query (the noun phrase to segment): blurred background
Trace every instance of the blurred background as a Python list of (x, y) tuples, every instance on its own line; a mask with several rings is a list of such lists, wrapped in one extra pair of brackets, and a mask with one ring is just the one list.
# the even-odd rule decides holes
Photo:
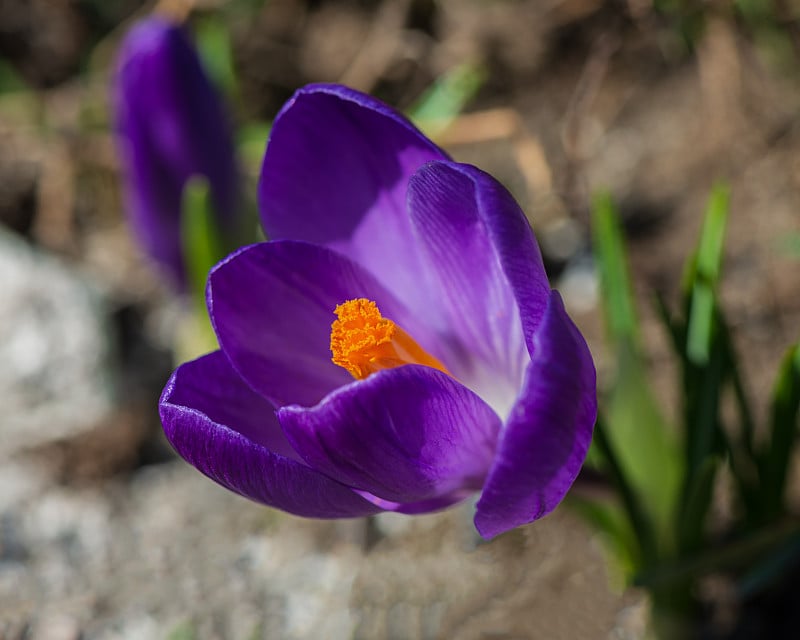
[[(221, 490), (174, 456), (161, 434), (156, 400), (177, 359), (174, 348), (184, 306), (135, 246), (125, 221), (109, 100), (117, 46), (132, 23), (156, 9), (186, 23), (234, 119), (250, 205), (271, 119), (294, 90), (309, 82), (340, 82), (371, 93), (408, 113), (457, 160), (476, 164), (499, 178), (516, 196), (534, 225), (549, 272), (595, 354), (601, 385), (611, 364), (604, 342), (590, 242), (589, 215), (592, 194), (608, 189), (619, 207), (629, 248), (648, 364), (668, 413), (679, 411), (668, 344), (651, 305), (655, 290), (672, 300), (701, 223), (705, 199), (717, 178), (731, 185), (731, 209), (721, 294), (756, 409), (762, 413), (779, 357), (800, 328), (800, 152), (800, 7), (788, 0), (208, 0), (145, 3), (128, 0), (0, 0), (0, 638), (71, 640), (82, 638), (493, 638), (641, 638), (645, 631), (643, 599), (606, 568), (601, 545), (568, 509), (483, 545), (472, 532), (470, 507), (414, 519), (382, 516), (369, 523), (304, 521), (263, 508)], [(733, 614), (724, 589), (710, 583), (710, 638), (795, 637), (798, 610), (788, 591), (742, 615)], [(776, 620), (768, 636), (749, 636), (742, 619)], [(722, 491), (714, 517), (730, 517)], [(599, 490), (585, 478), (574, 491)]]

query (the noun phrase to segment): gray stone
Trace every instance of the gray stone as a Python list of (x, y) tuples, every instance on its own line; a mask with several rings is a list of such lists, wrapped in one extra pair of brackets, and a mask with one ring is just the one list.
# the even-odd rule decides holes
[(58, 260), (32, 248), (16, 236), (0, 230), (0, 281), (2, 288), (0, 299), (0, 390), (0, 457), (5, 457), (16, 451), (80, 434), (92, 428), (112, 410), (113, 380), (106, 365), (109, 355), (109, 341), (100, 299), (79, 275)]

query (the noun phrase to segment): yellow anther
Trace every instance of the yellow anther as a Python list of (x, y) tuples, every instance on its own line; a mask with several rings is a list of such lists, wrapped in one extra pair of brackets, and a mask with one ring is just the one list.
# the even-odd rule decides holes
[(420, 364), (435, 368), (443, 372), (448, 373), (444, 365), (418, 345), (416, 341), (390, 319), (383, 318), (375, 302), (364, 298), (345, 301), (334, 309), (338, 319), (333, 322), (331, 328), (330, 348), (332, 353), (332, 361), (347, 370), (355, 379), (363, 379), (371, 374), (383, 369), (393, 368), (405, 364)]

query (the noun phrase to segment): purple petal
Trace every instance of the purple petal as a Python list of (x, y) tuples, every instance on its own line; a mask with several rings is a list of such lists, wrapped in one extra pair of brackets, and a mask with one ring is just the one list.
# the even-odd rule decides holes
[(334, 248), (367, 268), (383, 284), (417, 312), (430, 312), (432, 299), (427, 288), (425, 271), (420, 264), (406, 209), (406, 191), (409, 178), (425, 162), (446, 158), (445, 154), (397, 112), (375, 99), (345, 87), (333, 85), (310, 85), (298, 91), (276, 118), (265, 155), (259, 186), (259, 203), (264, 227), (269, 238), (303, 240)]
[(126, 36), (119, 55), (114, 90), (114, 105), (118, 143), (126, 185), (128, 208), (131, 224), (144, 250), (167, 269), (181, 287), (185, 284), (180, 232), (181, 199), (184, 185), (192, 175), (201, 175), (208, 179), (216, 213), (224, 230), (231, 230), (236, 221), (238, 178), (232, 137), (220, 98), (205, 75), (193, 46), (181, 28), (158, 17), (152, 17), (139, 22)]
[(382, 511), (380, 507), (364, 499), (350, 489), (309, 468), (297, 460), (281, 431), (272, 406), (242, 382), (221, 352), (217, 351), (178, 368), (164, 389), (160, 403), (160, 414), (166, 436), (178, 453), (200, 471), (221, 485), (243, 496), (297, 515), (322, 518), (361, 516)]
[(560, 296), (554, 290), (538, 329), (532, 340), (533, 354), (522, 392), (504, 427), (494, 464), (486, 482), (475, 514), (475, 526), (483, 537), (490, 538), (513, 528), (533, 521), (552, 511), (563, 498), (575, 479), (585, 458), (591, 439), (597, 411), (595, 371), (591, 355), (585, 342), (565, 311)]
[(450, 162), (435, 162), (424, 166), (411, 179), (408, 196), (410, 215), (424, 255), (437, 286), (439, 304), (444, 307), (449, 326), (474, 359), (464, 370), (453, 370), (454, 374), (479, 393), (504, 415), (511, 406), (521, 385), (529, 357), (525, 336), (532, 336), (546, 307), (550, 290), (539, 250), (527, 219), (507, 190), (489, 175), (473, 167)]
[[(479, 349), (487, 349), (502, 361), (514, 361), (517, 354), (504, 354), (501, 338), (510, 330), (516, 332), (517, 317), (521, 319), (524, 335), (531, 339), (547, 307), (550, 289), (539, 249), (529, 223), (511, 194), (493, 177), (473, 166), (451, 162), (432, 162), (421, 168), (411, 179), (408, 196), (410, 213), (414, 228), (422, 246), (428, 267), (436, 273), (436, 281), (448, 310), (448, 318), (468, 343)], [(491, 337), (490, 344), (481, 344), (482, 337)]]
[(277, 415), (292, 446), (309, 465), (337, 480), (388, 501), (403, 503), (418, 502), (479, 489), (491, 463), (500, 422), (496, 414), (475, 394), (449, 376), (431, 368), (415, 365), (406, 365), (380, 372), (336, 391), (315, 407), (307, 409), (294, 406), (281, 408)]
[(431, 353), (446, 362), (450, 357), (442, 350), (443, 344), (362, 267), (331, 250), (304, 242), (274, 241), (250, 246), (237, 252), (215, 267), (210, 274), (207, 295), (209, 311), (221, 348), (244, 380), (254, 389), (279, 406), (286, 404), (314, 405), (330, 392), (353, 381), (349, 373), (331, 362), (330, 333), (336, 305), (350, 299), (364, 297), (375, 301), (384, 316), (395, 321)]

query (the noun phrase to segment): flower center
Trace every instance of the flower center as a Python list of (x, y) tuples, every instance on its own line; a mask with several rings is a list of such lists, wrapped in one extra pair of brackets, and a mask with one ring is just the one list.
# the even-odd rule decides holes
[(419, 364), (435, 368), (445, 373), (449, 373), (441, 362), (426, 352), (415, 340), (393, 321), (382, 316), (375, 302), (364, 298), (345, 301), (335, 307), (335, 313), (338, 319), (332, 322), (330, 344), (333, 363), (346, 369), (356, 379), (363, 379), (380, 370), (397, 367), (406, 364)]

